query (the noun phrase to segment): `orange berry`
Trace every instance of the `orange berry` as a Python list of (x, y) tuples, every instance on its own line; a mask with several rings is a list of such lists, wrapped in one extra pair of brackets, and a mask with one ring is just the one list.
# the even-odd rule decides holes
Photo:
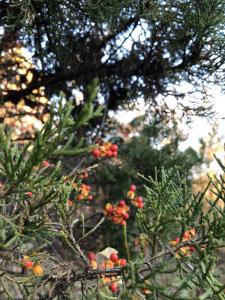
[(37, 276), (39, 276), (43, 275), (44, 271), (42, 266), (39, 264), (37, 264), (31, 269), (33, 274)]
[(177, 237), (176, 239), (169, 242), (170, 245), (172, 246), (176, 246), (179, 242), (179, 238)]
[(189, 230), (189, 233), (191, 237), (194, 237), (196, 234), (196, 230), (193, 228)]
[(172, 240), (168, 243), (172, 246), (176, 246), (177, 242), (174, 240)]
[(130, 199), (134, 199), (135, 195), (135, 193), (133, 191), (129, 190), (127, 194), (127, 195)]
[(103, 277), (103, 275), (101, 276), (102, 278), (102, 280), (104, 284), (112, 283), (111, 282), (111, 278), (107, 277)]
[(90, 263), (90, 264), (92, 268), (93, 269), (97, 269), (97, 262), (95, 260), (91, 260)]
[(77, 200), (80, 201), (84, 199), (84, 196), (81, 194), (80, 193), (77, 197)]
[(113, 207), (111, 203), (107, 203), (105, 207), (106, 211), (107, 211)]
[(81, 191), (84, 192), (90, 191), (90, 186), (86, 184), (81, 184), (80, 187)]
[(182, 246), (179, 250), (183, 253), (182, 254), (186, 255), (189, 249), (189, 247), (185, 247), (187, 246), (183, 247)]
[(108, 269), (112, 269), (114, 266), (114, 262), (111, 260), (107, 260), (105, 263), (105, 268)]

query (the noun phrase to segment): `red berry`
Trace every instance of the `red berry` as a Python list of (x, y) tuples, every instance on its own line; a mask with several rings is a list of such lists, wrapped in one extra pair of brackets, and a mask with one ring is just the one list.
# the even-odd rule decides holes
[(127, 220), (129, 218), (129, 214), (127, 213), (123, 213), (122, 215), (125, 220)]
[(180, 239), (177, 237), (175, 240), (176, 243), (179, 243)]
[(32, 197), (33, 193), (29, 191), (30, 192), (26, 192), (25, 194), (30, 197)]
[(113, 262), (117, 262), (118, 261), (118, 257), (117, 253), (112, 253), (110, 256), (110, 260)]
[(93, 200), (93, 196), (91, 195), (89, 195), (88, 198), (89, 201), (92, 201)]
[(49, 161), (45, 160), (42, 162), (42, 166), (45, 167), (49, 167), (50, 165)]
[(194, 246), (190, 246), (189, 248), (190, 252), (194, 252), (195, 251), (195, 247)]
[(118, 206), (123, 207), (127, 204), (126, 203), (124, 200), (120, 200), (118, 204)]
[(29, 260), (23, 262), (23, 266), (25, 269), (29, 269), (33, 267), (33, 262)]
[(112, 214), (114, 210), (111, 206), (110, 208), (109, 208), (106, 210), (108, 214)]
[(118, 287), (116, 283), (112, 283), (109, 287), (110, 290), (114, 293), (116, 293), (118, 291)]
[(123, 211), (121, 209), (117, 209), (116, 212), (118, 216), (119, 214), (119, 216), (123, 214)]
[(144, 207), (144, 203), (142, 202), (140, 203), (138, 203), (137, 207), (141, 209), (142, 208)]
[(93, 151), (91, 152), (93, 156), (97, 158), (98, 157), (100, 156), (100, 150), (98, 149), (93, 149), (95, 150), (91, 150)]
[(118, 263), (119, 266), (124, 267), (125, 267), (127, 263), (126, 259), (120, 259)]
[(135, 200), (139, 203), (143, 203), (143, 198), (140, 196), (138, 196), (138, 198), (137, 196)]
[(113, 153), (111, 150), (108, 150), (106, 153), (106, 157), (112, 157)]
[(113, 223), (118, 224), (119, 222), (118, 221), (118, 217), (114, 216), (112, 218), (112, 222), (115, 222)]
[(120, 223), (121, 226), (122, 224), (122, 226), (126, 225), (126, 221), (124, 220), (123, 219)]
[(117, 157), (118, 155), (117, 151), (112, 151), (112, 157)]
[(183, 237), (183, 238), (188, 239), (190, 238), (189, 232), (184, 232)]
[(118, 151), (118, 146), (116, 144), (112, 144), (112, 146), (110, 148), (111, 151), (116, 152)]
[(136, 186), (133, 184), (131, 185), (129, 190), (135, 192), (136, 190)]
[(96, 254), (93, 252), (91, 251), (87, 253), (87, 256), (90, 261), (92, 261), (96, 259)]

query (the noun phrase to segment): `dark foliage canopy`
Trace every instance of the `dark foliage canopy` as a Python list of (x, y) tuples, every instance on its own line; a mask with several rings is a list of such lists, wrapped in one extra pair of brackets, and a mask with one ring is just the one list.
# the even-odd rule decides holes
[[(223, 77), (225, 46), (224, 32), (225, 4), (223, 0), (138, 0), (109, 1), (83, 0), (79, 1), (73, 0), (1, 0), (0, 20), (1, 32), (0, 48), (1, 54), (18, 44), (30, 50), (35, 67), (30, 70), (33, 74), (32, 80), (25, 88), (18, 90), (8, 89), (1, 97), (3, 102), (10, 101), (17, 103), (22, 99), (30, 106), (36, 106), (32, 91), (43, 86), (49, 99), (63, 90), (68, 97), (72, 97), (72, 90), (77, 88), (85, 93), (86, 87), (94, 77), (99, 79), (101, 91), (101, 97), (108, 108), (115, 110), (122, 106), (132, 105), (137, 97), (143, 97), (154, 111), (157, 107), (157, 95), (174, 95), (179, 98), (178, 105), (186, 112), (193, 112), (201, 114), (206, 108), (202, 102), (187, 102), (183, 100), (185, 92), (175, 88), (183, 81), (193, 84), (195, 90), (204, 90), (204, 86), (210, 82), (220, 83)], [(4, 79), (11, 76), (13, 72), (6, 72)], [(0, 68), (4, 70), (5, 64), (1, 62)]]

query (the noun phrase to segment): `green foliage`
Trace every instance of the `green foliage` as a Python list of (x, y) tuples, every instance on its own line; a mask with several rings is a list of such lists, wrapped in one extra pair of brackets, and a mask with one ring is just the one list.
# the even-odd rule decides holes
[[(106, 197), (112, 198), (115, 193), (119, 197), (125, 197), (124, 193), (131, 183), (135, 183), (138, 187), (143, 184), (141, 179), (137, 174), (139, 173), (145, 176), (154, 176), (156, 167), (158, 169), (163, 168), (167, 170), (174, 169), (174, 168), (178, 169), (181, 177), (191, 178), (192, 167), (201, 163), (201, 159), (196, 152), (191, 147), (183, 151), (179, 150), (179, 145), (182, 139), (176, 131), (163, 128), (167, 132), (161, 133), (162, 129), (157, 126), (154, 124), (149, 126), (144, 126), (140, 133), (138, 130), (135, 135), (126, 143), (121, 142), (119, 159), (121, 160), (120, 164), (116, 164), (116, 165), (108, 163), (102, 164), (96, 175), (97, 177), (98, 185), (107, 186), (107, 192)], [(162, 139), (167, 139), (168, 141), (165, 145), (161, 144)], [(173, 134), (177, 138), (172, 139)], [(136, 127), (134, 123), (132, 128)]]
[[(155, 170), (163, 168), (175, 173), (173, 179), (179, 186), (180, 182), (180, 178), (186, 178), (186, 185), (189, 186), (189, 193), (191, 188), (192, 167), (201, 163), (201, 159), (195, 151), (191, 147), (182, 152), (178, 149), (181, 138), (176, 131), (169, 129), (162, 125), (153, 124), (150, 126), (144, 126), (140, 133), (134, 129), (141, 125), (138, 118), (131, 122), (133, 130), (137, 134), (125, 143), (121, 142), (119, 148), (119, 161), (116, 165), (109, 162), (102, 163), (94, 172), (95, 177), (90, 181), (99, 188), (100, 186), (105, 193), (100, 197), (105, 203), (110, 202), (114, 203), (120, 199), (125, 199), (129, 186), (133, 183), (137, 185), (139, 194), (144, 196), (143, 181), (139, 174), (146, 176), (155, 176)], [(109, 221), (105, 226), (106, 229), (104, 234), (105, 242), (118, 249), (122, 253), (124, 253), (121, 231), (115, 232), (114, 227)], [(127, 223), (134, 224), (130, 226), (129, 231), (131, 236), (135, 235), (136, 227), (134, 221), (134, 215), (132, 210), (130, 219)], [(160, 146), (160, 140), (165, 138), (170, 141), (165, 145)], [(176, 138), (170, 140), (171, 136), (176, 136)], [(160, 172), (158, 175), (160, 180)], [(144, 123), (142, 119), (141, 124)], [(114, 238), (112, 240), (112, 234)]]
[[(67, 178), (63, 176), (60, 160), (55, 165), (48, 162), (51, 157), (55, 159), (65, 151), (69, 151), (72, 156), (91, 151), (88, 146), (82, 147), (81, 142), (74, 148), (70, 147), (75, 128), (85, 124), (81, 120), (77, 126), (71, 115), (73, 109), (72, 102), (67, 102), (64, 106), (61, 98), (59, 102), (51, 108), (50, 117), (41, 130), (36, 132), (34, 140), (26, 144), (15, 143), (11, 139), (11, 132), (2, 125), (0, 129), (0, 172), (1, 179), (0, 202), (0, 252), (4, 263), (1, 264), (1, 277), (0, 281), (5, 295), (10, 299), (15, 297), (15, 293), (19, 293), (26, 299), (33, 299), (35, 293), (41, 289), (42, 284), (38, 278), (36, 279), (29, 274), (22, 275), (23, 256), (28, 255), (32, 260), (40, 265), (44, 261), (49, 269), (49, 274), (56, 263), (55, 258), (50, 256), (46, 249), (52, 245), (53, 241), (61, 240), (70, 252), (80, 253), (71, 235), (72, 226), (74, 219), (74, 213), (79, 205), (75, 205), (75, 208), (68, 209), (68, 200), (72, 194), (76, 197), (80, 183), (80, 179), (76, 178), (77, 189), (73, 187), (73, 180), (79, 173)], [(86, 259), (81, 251), (80, 255), (86, 264)], [(7, 264), (9, 266), (13, 276), (8, 273)], [(88, 119), (95, 117), (94, 113)], [(48, 276), (46, 272), (44, 277)]]
[[(151, 292), (147, 299), (225, 299), (224, 290), (225, 286), (223, 280), (217, 270), (217, 264), (220, 259), (217, 251), (225, 245), (225, 229), (224, 224), (225, 220), (224, 211), (218, 208), (216, 204), (212, 202), (210, 208), (207, 212), (203, 212), (202, 207), (204, 199), (204, 194), (192, 195), (189, 190), (184, 181), (180, 179), (179, 186), (173, 181), (174, 173), (162, 171), (160, 178), (143, 178), (146, 183), (145, 187), (146, 193), (146, 200), (144, 209), (139, 211), (137, 215), (137, 219), (140, 235), (146, 239), (148, 243), (148, 257), (146, 257), (142, 251), (143, 258), (140, 262), (138, 258), (132, 267), (132, 261), (128, 272), (134, 272), (136, 279), (133, 283), (129, 281), (127, 285), (128, 291), (121, 295), (121, 299), (126, 299), (127, 295), (131, 295), (142, 287), (149, 288)], [(195, 228), (196, 233), (188, 239), (182, 239), (185, 232), (191, 228)], [(169, 242), (179, 237), (181, 246), (177, 247), (179, 243), (172, 247)], [(225, 201), (222, 193), (224, 188), (220, 185), (220, 193), (217, 198)], [(193, 245), (195, 249), (193, 253), (188, 252), (188, 245)], [(136, 253), (133, 257), (138, 257)]]
[[(69, 0), (1, 1), (1, 50), (6, 52), (22, 41), (24, 47), (34, 54), (30, 81), (23, 85), (26, 75), (19, 78), (20, 88), (15, 89), (6, 84), (6, 88), (1, 94), (1, 102), (11, 101), (16, 105), (23, 99), (27, 106), (39, 106), (34, 89), (44, 89), (50, 101), (60, 95), (60, 101), (50, 109), (50, 118), (30, 143), (19, 144), (11, 140), (11, 131), (6, 127), (0, 126), (0, 176), (2, 182), (0, 188), (0, 295), (8, 299), (42, 300), (81, 299), (147, 299), (162, 300), (167, 299), (182, 300), (225, 299), (225, 284), (218, 267), (221, 251), (225, 246), (225, 211), (217, 205), (219, 201), (225, 202), (224, 176), (210, 180), (215, 189), (216, 200), (207, 199), (206, 193), (193, 195), (190, 190), (191, 168), (201, 160), (191, 148), (182, 153), (178, 147), (180, 138), (175, 124), (173, 132), (158, 129), (158, 123), (163, 128), (168, 120), (168, 105), (162, 96), (159, 103), (157, 95), (164, 96), (174, 94), (177, 98), (177, 108), (188, 114), (207, 114), (208, 108), (205, 104), (183, 101), (185, 93), (175, 89), (184, 81), (193, 82), (193, 91), (204, 91), (204, 84), (223, 82), (224, 54), (224, 1), (216, 0), (121, 1)], [(98, 132), (102, 131), (108, 111), (128, 106), (140, 96), (148, 103), (154, 126), (147, 127), (128, 143), (121, 143), (119, 159), (97, 168), (88, 154), (95, 145), (89, 144), (95, 134), (93, 128)], [(104, 201), (112, 200), (113, 204), (125, 196), (130, 209), (128, 222), (121, 227), (114, 224), (104, 216), (102, 198), (94, 203), (78, 200), (83, 182), (81, 178), (83, 161), (87, 170), (97, 169), (100, 174), (93, 172), (89, 182), (103, 189)], [(112, 269), (92, 268), (86, 255), (87, 251), (114, 245), (127, 260), (125, 269), (118, 266)], [(20, 62), (7, 60), (2, 63), (1, 78), (3, 82), (13, 79)], [(128, 186), (134, 182), (137, 186), (138, 193), (144, 197), (144, 209), (137, 209), (127, 197)], [(74, 89), (82, 90), (85, 100), (73, 106), (67, 99), (74, 99)], [(118, 292), (112, 293), (105, 282), (106, 276), (120, 282)], [(35, 266), (39, 266), (39, 273), (25, 266), (26, 256)], [(107, 104), (103, 118), (99, 120), (104, 108), (99, 104), (99, 90), (102, 103)], [(202, 204), (206, 201), (210, 208), (204, 212)], [(64, 173), (66, 163), (70, 168), (69, 174)], [(222, 162), (216, 159), (224, 172), (225, 168)], [(165, 144), (161, 143), (163, 137), (169, 138)], [(12, 77), (4, 71), (8, 69), (12, 71)], [(103, 243), (96, 247), (98, 240)]]
[(93, 102), (97, 96), (97, 95), (99, 91), (98, 80), (96, 79), (94, 79), (91, 84), (87, 87), (87, 98), (83, 107), (81, 111), (77, 120), (76, 125), (78, 127), (81, 125), (85, 124), (87, 125), (89, 121), (93, 118), (101, 116), (103, 108), (105, 108), (103, 106), (99, 106), (94, 112), (94, 109)]
[[(27, 144), (16, 144), (11, 141), (10, 132), (1, 125), (0, 136), (0, 166), (2, 183), (0, 193), (0, 294), (7, 299), (19, 298), (29, 300), (55, 299), (74, 299), (74, 294), (83, 299), (152, 299), (156, 300), (177, 299), (182, 300), (225, 299), (223, 274), (219, 272), (220, 249), (225, 248), (225, 211), (217, 205), (219, 200), (225, 203), (224, 179), (215, 177), (211, 182), (215, 189), (216, 200), (207, 199), (205, 193), (192, 195), (187, 177), (173, 169), (157, 171), (154, 176), (139, 176), (138, 193), (144, 196), (144, 208), (138, 209), (133, 205), (129, 212), (131, 219), (122, 226), (114, 224), (114, 232), (111, 236), (110, 246), (119, 235), (121, 239), (121, 253), (126, 256), (127, 264), (123, 269), (119, 264), (113, 267), (93, 269), (85, 253), (93, 248), (95, 239), (90, 243), (84, 243), (100, 228), (107, 235), (108, 227), (105, 221), (107, 214), (98, 220), (94, 219), (92, 225), (88, 226), (88, 220), (92, 217), (84, 214), (89, 210), (87, 202), (78, 200), (81, 190), (82, 180), (80, 174), (83, 172), (79, 168), (67, 176), (63, 174), (60, 160), (55, 165), (45, 161), (52, 157), (57, 158), (61, 150), (67, 149), (72, 151), (71, 136), (77, 126), (71, 115), (73, 107), (69, 101), (65, 106), (60, 102), (51, 109), (50, 117), (41, 131), (36, 133), (34, 141)], [(106, 276), (119, 282), (119, 290), (113, 294), (108, 287), (109, 283), (105, 283)], [(148, 148), (144, 143), (147, 139), (145, 135), (140, 135), (141, 146), (146, 150), (140, 153), (143, 157)], [(202, 210), (204, 201), (208, 201), (209, 207), (207, 211)], [(224, 172), (225, 168), (222, 162), (216, 159)], [(25, 266), (26, 261), (33, 263), (31, 268)], [(83, 151), (90, 151), (91, 147), (85, 146)], [(137, 143), (137, 138), (134, 138), (134, 147)], [(131, 203), (129, 199), (127, 203), (131, 208)], [(78, 125), (86, 125), (86, 121)], [(117, 180), (117, 186), (121, 183)], [(115, 194), (117, 201), (119, 196)], [(95, 167), (90, 165), (90, 169)]]

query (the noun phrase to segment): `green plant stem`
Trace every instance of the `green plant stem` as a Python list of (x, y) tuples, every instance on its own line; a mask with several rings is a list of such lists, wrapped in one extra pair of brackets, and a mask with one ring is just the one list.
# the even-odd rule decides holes
[(123, 225), (123, 236), (124, 244), (127, 256), (128, 261), (130, 261), (130, 254), (128, 242), (127, 237), (127, 225), (125, 225), (127, 224)]

